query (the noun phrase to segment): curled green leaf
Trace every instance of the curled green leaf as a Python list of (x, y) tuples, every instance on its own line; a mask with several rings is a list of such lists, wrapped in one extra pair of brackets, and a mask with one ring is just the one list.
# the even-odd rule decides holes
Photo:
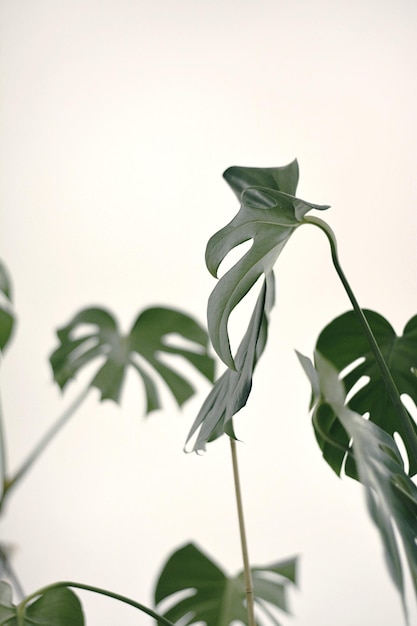
[(241, 203), (241, 208), (231, 222), (219, 231), (209, 240), (206, 251), (206, 263), (210, 272), (216, 277), (220, 265), (230, 251), (241, 243), (251, 241), (251, 247), (235, 265), (220, 279), (209, 298), (208, 309), (208, 322), (209, 334), (214, 348), (226, 365), (232, 369), (236, 369), (230, 346), (228, 331), (228, 322), (231, 312), (249, 291), (262, 274), (269, 275), (278, 257), (291, 235), (301, 223), (304, 216), (311, 209), (325, 209), (329, 207), (309, 203), (295, 197), (298, 178), (298, 165), (295, 161), (286, 166), (278, 168), (255, 168), (233, 167), (224, 172), (224, 177), (238, 197)]
[[(216, 277), (220, 264), (231, 250), (245, 241), (251, 240), (251, 247), (243, 256), (218, 282), (209, 298), (208, 309), (208, 325), (210, 338), (216, 351), (229, 368), (224, 373), (217, 381), (202, 406), (187, 438), (187, 443), (198, 430), (194, 447), (196, 451), (204, 449), (206, 443), (226, 433), (234, 437), (232, 418), (246, 403), (251, 390), (254, 369), (265, 347), (267, 335), (269, 313), (274, 303), (275, 293), (273, 266), (281, 251), (295, 229), (300, 225), (305, 214), (311, 209), (325, 209), (329, 207), (308, 203), (294, 197), (298, 181), (298, 165), (295, 161), (286, 166), (275, 168), (257, 168), (231, 167), (224, 173), (224, 177), (242, 203), (240, 210), (233, 220), (209, 240), (206, 251), (206, 261), (208, 269)], [(264, 281), (247, 328), (234, 357), (231, 352), (228, 330), (228, 323), (231, 312), (251, 289), (263, 273)]]
[(193, 450), (197, 452), (204, 450), (207, 443), (226, 433), (231, 437), (235, 437), (232, 421), (233, 416), (245, 405), (251, 391), (254, 369), (266, 345), (268, 326), (268, 316), (274, 302), (274, 278), (271, 272), (266, 278), (260, 293), (246, 333), (236, 354), (236, 370), (228, 368), (215, 383), (202, 406), (194, 422), (187, 438), (186, 445), (198, 430)]

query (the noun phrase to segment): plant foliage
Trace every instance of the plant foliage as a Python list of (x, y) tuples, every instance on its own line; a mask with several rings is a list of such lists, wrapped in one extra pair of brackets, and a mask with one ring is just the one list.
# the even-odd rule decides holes
[(231, 437), (235, 437), (232, 421), (232, 417), (245, 405), (251, 391), (253, 372), (266, 344), (269, 312), (273, 305), (274, 299), (274, 276), (270, 273), (266, 278), (260, 293), (246, 333), (237, 352), (235, 360), (237, 370), (228, 368), (216, 382), (202, 406), (188, 435), (186, 445), (198, 430), (193, 450), (197, 452), (205, 449), (206, 443), (220, 436), (225, 432)]
[(402, 597), (406, 612), (404, 577), (398, 535), (402, 543), (411, 575), (414, 590), (417, 594), (417, 488), (404, 470), (404, 464), (398, 448), (393, 438), (381, 428), (352, 410), (346, 403), (346, 393), (343, 383), (339, 378), (337, 369), (318, 352), (315, 353), (315, 367), (308, 358), (299, 354), (300, 360), (311, 382), (313, 393), (313, 420), (321, 424), (328, 424), (338, 420), (354, 444), (350, 452), (354, 457), (359, 479), (365, 488), (366, 500), (369, 512), (380, 533), (384, 547), (389, 571), (394, 582)]
[[(161, 405), (158, 389), (153, 376), (147, 372), (144, 364), (150, 367), (168, 387), (180, 406), (194, 393), (194, 387), (184, 376), (164, 361), (164, 355), (173, 355), (184, 358), (211, 382), (214, 377), (214, 362), (208, 351), (208, 339), (206, 331), (191, 317), (179, 311), (161, 307), (153, 307), (145, 310), (138, 316), (129, 333), (125, 336), (120, 333), (117, 322), (112, 314), (102, 308), (90, 308), (81, 311), (64, 327), (57, 332), (60, 344), (50, 357), (54, 377), (61, 389), (87, 364), (101, 357), (105, 360), (94, 376), (90, 384), (100, 390), (102, 400), (109, 399), (118, 403), (127, 367), (133, 367), (142, 379), (146, 395), (146, 413), (159, 409)], [(183, 346), (185, 340), (187, 347)]]
[[(231, 167), (224, 173), (224, 177), (241, 202), (241, 208), (233, 220), (210, 239), (206, 251), (206, 263), (210, 272), (216, 277), (220, 265), (230, 251), (241, 243), (251, 240), (252, 246), (243, 256), (218, 282), (209, 298), (208, 307), (208, 325), (210, 338), (216, 351), (228, 368), (215, 384), (201, 408), (188, 436), (187, 441), (199, 430), (194, 447), (196, 451), (204, 449), (206, 443), (225, 433), (234, 436), (231, 418), (246, 404), (252, 385), (253, 372), (266, 344), (269, 313), (274, 304), (275, 292), (273, 265), (290, 237), (301, 223), (304, 216), (311, 209), (325, 209), (329, 207), (308, 203), (295, 197), (299, 174), (297, 160), (286, 166), (274, 168), (259, 168)], [(228, 330), (228, 323), (231, 312), (251, 289), (263, 273), (265, 278), (246, 332), (233, 359), (231, 351)]]
[(4, 264), (0, 260), (0, 351), (3, 351), (9, 342), (13, 331), (15, 320), (12, 303), (12, 286), (9, 274)]
[(76, 595), (70, 590), (66, 588), (53, 588), (46, 591), (33, 602), (16, 606), (12, 601), (12, 589), (8, 583), (0, 580), (0, 626), (31, 626), (35, 625), (44, 626), (84, 626), (84, 619), (81, 605)]
[(250, 248), (243, 256), (218, 282), (209, 298), (208, 307), (208, 322), (209, 334), (214, 348), (226, 365), (232, 369), (236, 367), (231, 352), (227, 325), (231, 312), (248, 292), (262, 274), (269, 275), (279, 255), (290, 237), (301, 223), (304, 216), (311, 209), (325, 209), (329, 207), (309, 203), (295, 197), (299, 174), (297, 160), (286, 166), (275, 168), (258, 168), (232, 167), (225, 171), (224, 177), (238, 197), (241, 204), (240, 210), (230, 223), (220, 230), (209, 240), (206, 251), (206, 264), (212, 275), (216, 277), (220, 265), (230, 251), (240, 244), (250, 240), (252, 244)]
[[(234, 439), (233, 416), (246, 404), (251, 391), (254, 371), (267, 343), (269, 316), (275, 300), (274, 265), (289, 238), (301, 224), (317, 225), (329, 239), (334, 267), (355, 310), (344, 314), (325, 327), (317, 342), (314, 365), (308, 358), (298, 355), (312, 385), (312, 412), (315, 434), (324, 457), (338, 475), (344, 473), (358, 479), (364, 487), (368, 509), (383, 541), (389, 571), (401, 597), (407, 615), (404, 569), (405, 560), (417, 595), (417, 488), (408, 474), (393, 435), (399, 434), (407, 450), (410, 476), (417, 474), (417, 428), (399, 395), (404, 393), (417, 405), (417, 315), (410, 320), (399, 338), (385, 318), (372, 311), (362, 311), (341, 267), (334, 233), (322, 219), (305, 215), (311, 210), (329, 208), (297, 199), (298, 162), (277, 168), (230, 167), (223, 175), (242, 205), (234, 218), (208, 241), (205, 263), (215, 278), (224, 259), (239, 245), (250, 241), (250, 247), (218, 281), (208, 302), (208, 329), (214, 348), (227, 367), (212, 387), (191, 429), (186, 444), (195, 436), (194, 451), (203, 450), (208, 442), (226, 433)], [(120, 333), (116, 319), (109, 311), (98, 307), (81, 310), (58, 333), (59, 345), (50, 357), (54, 378), (62, 390), (85, 366), (100, 363), (87, 389), (46, 434), (13, 477), (7, 476), (3, 438), (0, 427), (0, 479), (3, 489), (0, 504), (83, 400), (90, 387), (97, 387), (102, 398), (119, 402), (127, 369), (133, 367), (142, 381), (146, 397), (146, 414), (161, 407), (158, 382), (166, 385), (180, 407), (195, 391), (190, 381), (172, 365), (172, 357), (179, 357), (211, 382), (214, 378), (214, 362), (209, 353), (207, 332), (190, 316), (174, 309), (155, 307), (142, 311), (126, 335)], [(173, 626), (173, 622), (186, 626), (203, 622), (207, 626), (229, 626), (234, 622), (254, 626), (253, 598), (258, 626), (280, 626), (279, 611), (288, 613), (287, 590), (296, 580), (296, 558), (250, 569), (244, 550), (245, 571), (231, 577), (191, 542), (173, 553), (161, 571), (154, 594), (159, 613), (127, 597), (80, 583), (56, 583), (29, 596), (14, 606), (10, 584), (0, 581), (0, 626), (85, 626), (81, 604), (70, 588), (79, 588), (123, 601), (155, 619), (158, 623)], [(247, 329), (234, 355), (231, 349), (228, 326), (231, 313), (262, 276), (263, 280)], [(0, 352), (8, 345), (14, 326), (10, 278), (4, 265), (0, 263)], [(237, 492), (240, 528), (243, 524), (241, 501)], [(245, 584), (253, 577), (253, 594)]]
[[(407, 434), (389, 397), (377, 363), (353, 310), (338, 317), (323, 329), (317, 341), (316, 350), (332, 363), (342, 377), (347, 393), (352, 393), (347, 406), (360, 415), (369, 414), (369, 419), (389, 434), (399, 433), (408, 452), (410, 476), (416, 475), (417, 469), (417, 460), (412, 453)], [(391, 374), (400, 394), (407, 394), (417, 405), (417, 378), (415, 373), (417, 366), (417, 316), (413, 317), (405, 327), (402, 336), (397, 336), (391, 325), (384, 317), (373, 311), (365, 310), (364, 314), (390, 370)], [(351, 457), (347, 453), (351, 446), (350, 437), (342, 427), (338, 419), (331, 421), (320, 420), (320, 424), (315, 423), (316, 436), (324, 457), (333, 469), (339, 474), (346, 459), (346, 472), (353, 477), (357, 474)], [(410, 420), (416, 434), (417, 428), (410, 415)], [(359, 385), (360, 381), (366, 384)]]
[[(175, 552), (167, 561), (159, 577), (155, 591), (155, 603), (161, 612), (162, 603), (171, 605), (162, 614), (175, 623), (180, 619), (183, 626), (204, 622), (208, 626), (228, 626), (235, 620), (248, 624), (245, 602), (245, 588), (243, 571), (233, 577), (229, 577), (210, 559), (193, 544), (189, 543)], [(254, 587), (255, 603), (259, 610), (258, 625), (263, 626), (269, 623), (279, 626), (279, 622), (272, 611), (271, 607), (288, 613), (288, 606), (286, 594), (288, 585), (295, 583), (296, 567), (296, 559), (292, 558), (285, 561), (274, 563), (264, 567), (252, 567), (252, 574)], [(178, 592), (182, 592), (179, 600), (175, 596)], [(265, 621), (266, 615), (270, 621)]]

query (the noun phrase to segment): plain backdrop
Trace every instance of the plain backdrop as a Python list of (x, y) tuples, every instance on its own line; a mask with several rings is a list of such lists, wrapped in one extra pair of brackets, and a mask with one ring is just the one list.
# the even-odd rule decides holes
[[(204, 266), (204, 250), (208, 238), (231, 219), (240, 207), (220, 175), (230, 165), (279, 166), (298, 158), (300, 169), (299, 197), (333, 207), (324, 215), (338, 236), (341, 261), (363, 307), (375, 309), (389, 319), (399, 334), (416, 309), (417, 99), (417, 6), (414, 0), (152, 0), (0, 0), (0, 176), (0, 255), (13, 277), (18, 328), (1, 367), (1, 390), (10, 468), (16, 469), (37, 441), (89, 379), (94, 368), (82, 373), (62, 396), (53, 381), (47, 358), (56, 345), (55, 331), (86, 305), (105, 306), (114, 312), (125, 332), (141, 309), (156, 303), (184, 309), (205, 324), (207, 298), (215, 282)], [(224, 438), (210, 445), (205, 456), (183, 453), (184, 440), (210, 385), (194, 375), (199, 392), (180, 412), (164, 390), (165, 409), (144, 419), (144, 398), (140, 382), (132, 373), (127, 380), (120, 408), (93, 393), (11, 497), (1, 523), (1, 540), (12, 546), (14, 566), (27, 593), (57, 580), (73, 580), (107, 588), (151, 605), (154, 582), (168, 554), (188, 541), (194, 541), (231, 574), (241, 569), (228, 443)], [(249, 403), (235, 419), (252, 563), (261, 564), (300, 554), (299, 588), (290, 594), (293, 617), (282, 617), (284, 626), (391, 626), (403, 623), (400, 601), (386, 571), (380, 540), (366, 513), (361, 487), (348, 479), (339, 480), (321, 459), (308, 414), (309, 387), (295, 357), (294, 348), (311, 356), (318, 333), (333, 318), (350, 307), (332, 269), (326, 238), (313, 228), (302, 228), (294, 236), (277, 264), (277, 303), (272, 315), (268, 347), (257, 369)], [(102, 626), (152, 624), (151, 619), (111, 600), (81, 593), (89, 625)], [(231, 330), (237, 342), (244, 327), (244, 311)]]

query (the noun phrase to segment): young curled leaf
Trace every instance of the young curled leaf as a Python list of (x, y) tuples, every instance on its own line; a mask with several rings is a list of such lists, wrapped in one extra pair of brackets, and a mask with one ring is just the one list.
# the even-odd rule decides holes
[(91, 308), (80, 311), (68, 324), (57, 332), (60, 344), (50, 357), (54, 378), (61, 389), (87, 364), (100, 358), (102, 362), (90, 384), (100, 390), (102, 400), (107, 399), (119, 402), (125, 374), (128, 367), (133, 367), (142, 380), (147, 400), (146, 414), (161, 407), (157, 385), (150, 370), (156, 373), (167, 386), (180, 406), (194, 393), (194, 387), (186, 378), (170, 365), (164, 362), (164, 355), (173, 355), (186, 360), (207, 379), (212, 381), (214, 377), (214, 361), (208, 352), (208, 340), (207, 333), (197, 321), (181, 311), (160, 307), (153, 307), (145, 310), (138, 316), (129, 333), (125, 336), (120, 333), (117, 322), (111, 313), (101, 308)]
[(236, 355), (236, 370), (228, 368), (215, 383), (202, 406), (194, 422), (187, 438), (186, 445), (198, 430), (193, 450), (197, 452), (204, 450), (207, 443), (226, 433), (235, 439), (232, 421), (233, 416), (246, 404), (252, 387), (252, 380), (255, 367), (266, 345), (268, 326), (268, 316), (274, 302), (274, 278), (272, 272), (266, 278), (260, 293), (246, 333), (242, 340)]
[(216, 277), (219, 266), (232, 249), (244, 242), (251, 241), (251, 247), (243, 256), (218, 282), (209, 298), (208, 309), (208, 325), (210, 338), (216, 351), (225, 364), (232, 369), (237, 368), (231, 352), (228, 331), (228, 322), (231, 312), (249, 291), (262, 274), (269, 275), (279, 255), (292, 234), (301, 223), (304, 216), (311, 209), (325, 209), (329, 207), (309, 203), (295, 197), (298, 178), (298, 165), (295, 161), (286, 166), (277, 168), (256, 168), (232, 167), (224, 172), (224, 177), (238, 197), (241, 203), (241, 208), (231, 222), (219, 231), (209, 240), (206, 251), (206, 263), (210, 272)]
[[(210, 338), (214, 348), (228, 368), (215, 384), (201, 408), (188, 436), (187, 441), (198, 431), (198, 435), (193, 449), (197, 451), (204, 449), (206, 443), (226, 433), (234, 437), (232, 418), (246, 403), (251, 389), (254, 369), (265, 347), (269, 314), (275, 299), (273, 265), (290, 236), (301, 223), (304, 216), (310, 209), (325, 209), (329, 207), (310, 204), (294, 197), (298, 181), (298, 165), (295, 161), (286, 166), (275, 168), (259, 168), (231, 167), (224, 173), (224, 177), (241, 202), (240, 210), (233, 220), (210, 239), (206, 251), (206, 262), (209, 270), (215, 277), (222, 261), (233, 248), (251, 239), (251, 247), (243, 256), (218, 282), (209, 298), (208, 307), (208, 325)], [(229, 317), (233, 310), (251, 289), (263, 273), (264, 282), (258, 297), (246, 332), (241, 341), (234, 357), (231, 352), (228, 330)]]

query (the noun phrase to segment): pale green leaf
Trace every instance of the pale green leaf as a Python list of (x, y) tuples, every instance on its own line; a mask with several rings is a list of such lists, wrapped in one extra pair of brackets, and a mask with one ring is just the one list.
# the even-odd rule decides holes
[(206, 443), (220, 436), (225, 432), (230, 436), (235, 437), (232, 422), (232, 418), (246, 403), (252, 387), (252, 381), (254, 369), (265, 347), (267, 338), (268, 316), (274, 301), (274, 280), (272, 272), (266, 278), (260, 293), (246, 333), (236, 354), (236, 370), (228, 368), (216, 382), (206, 398), (188, 435), (186, 445), (198, 430), (193, 450), (198, 452), (205, 449)]
[(12, 621), (15, 617), (16, 613), (15, 607), (12, 602), (13, 594), (12, 587), (8, 583), (4, 581), (0, 581), (0, 626), (11, 626), (16, 622)]
[(173, 355), (187, 361), (206, 378), (212, 381), (214, 376), (214, 362), (208, 351), (208, 339), (206, 331), (191, 317), (180, 311), (159, 307), (153, 307), (143, 311), (135, 321), (130, 332), (126, 336), (120, 333), (117, 322), (111, 313), (101, 308), (93, 308), (82, 310), (64, 327), (58, 331), (59, 346), (53, 353), (50, 358), (55, 380), (62, 389), (84, 366), (93, 361), (100, 360), (101, 364), (90, 384), (100, 390), (102, 399), (119, 400), (127, 367), (133, 367), (142, 379), (147, 401), (146, 413), (160, 408), (159, 392), (153, 375), (144, 366), (144, 362), (167, 385), (180, 407), (194, 392), (194, 387), (185, 376), (164, 361), (163, 355)]
[[(211, 238), (207, 245), (206, 264), (211, 273), (216, 276), (220, 264), (231, 250), (243, 242), (251, 240), (251, 247), (235, 265), (220, 279), (209, 298), (208, 309), (209, 334), (215, 349), (228, 368), (217, 381), (202, 406), (188, 435), (187, 442), (198, 432), (193, 450), (197, 451), (205, 448), (206, 443), (226, 433), (234, 437), (232, 418), (246, 403), (251, 389), (254, 370), (258, 360), (265, 347), (269, 314), (274, 302), (274, 286), (273, 265), (290, 236), (301, 223), (304, 216), (311, 208), (324, 209), (328, 206), (312, 205), (294, 197), (298, 181), (298, 165), (295, 161), (286, 166), (277, 168), (256, 168), (232, 167), (225, 171), (224, 177), (242, 203), (240, 211), (230, 223)], [(231, 353), (228, 332), (228, 323), (231, 312), (251, 289), (263, 273), (264, 283), (256, 302), (247, 330), (240, 343), (234, 358)]]
[(329, 207), (311, 204), (294, 197), (298, 179), (298, 165), (295, 161), (289, 165), (279, 168), (255, 168), (233, 167), (226, 171), (224, 176), (241, 201), (241, 208), (233, 220), (218, 232), (209, 240), (206, 251), (206, 262), (209, 270), (216, 278), (219, 266), (232, 249), (244, 242), (251, 241), (251, 247), (243, 256), (218, 282), (209, 298), (208, 309), (208, 322), (209, 334), (215, 350), (230, 369), (236, 368), (230, 347), (228, 331), (228, 321), (232, 311), (253, 286), (262, 274), (268, 275), (287, 241), (301, 222), (305, 214), (311, 209), (325, 209)]

